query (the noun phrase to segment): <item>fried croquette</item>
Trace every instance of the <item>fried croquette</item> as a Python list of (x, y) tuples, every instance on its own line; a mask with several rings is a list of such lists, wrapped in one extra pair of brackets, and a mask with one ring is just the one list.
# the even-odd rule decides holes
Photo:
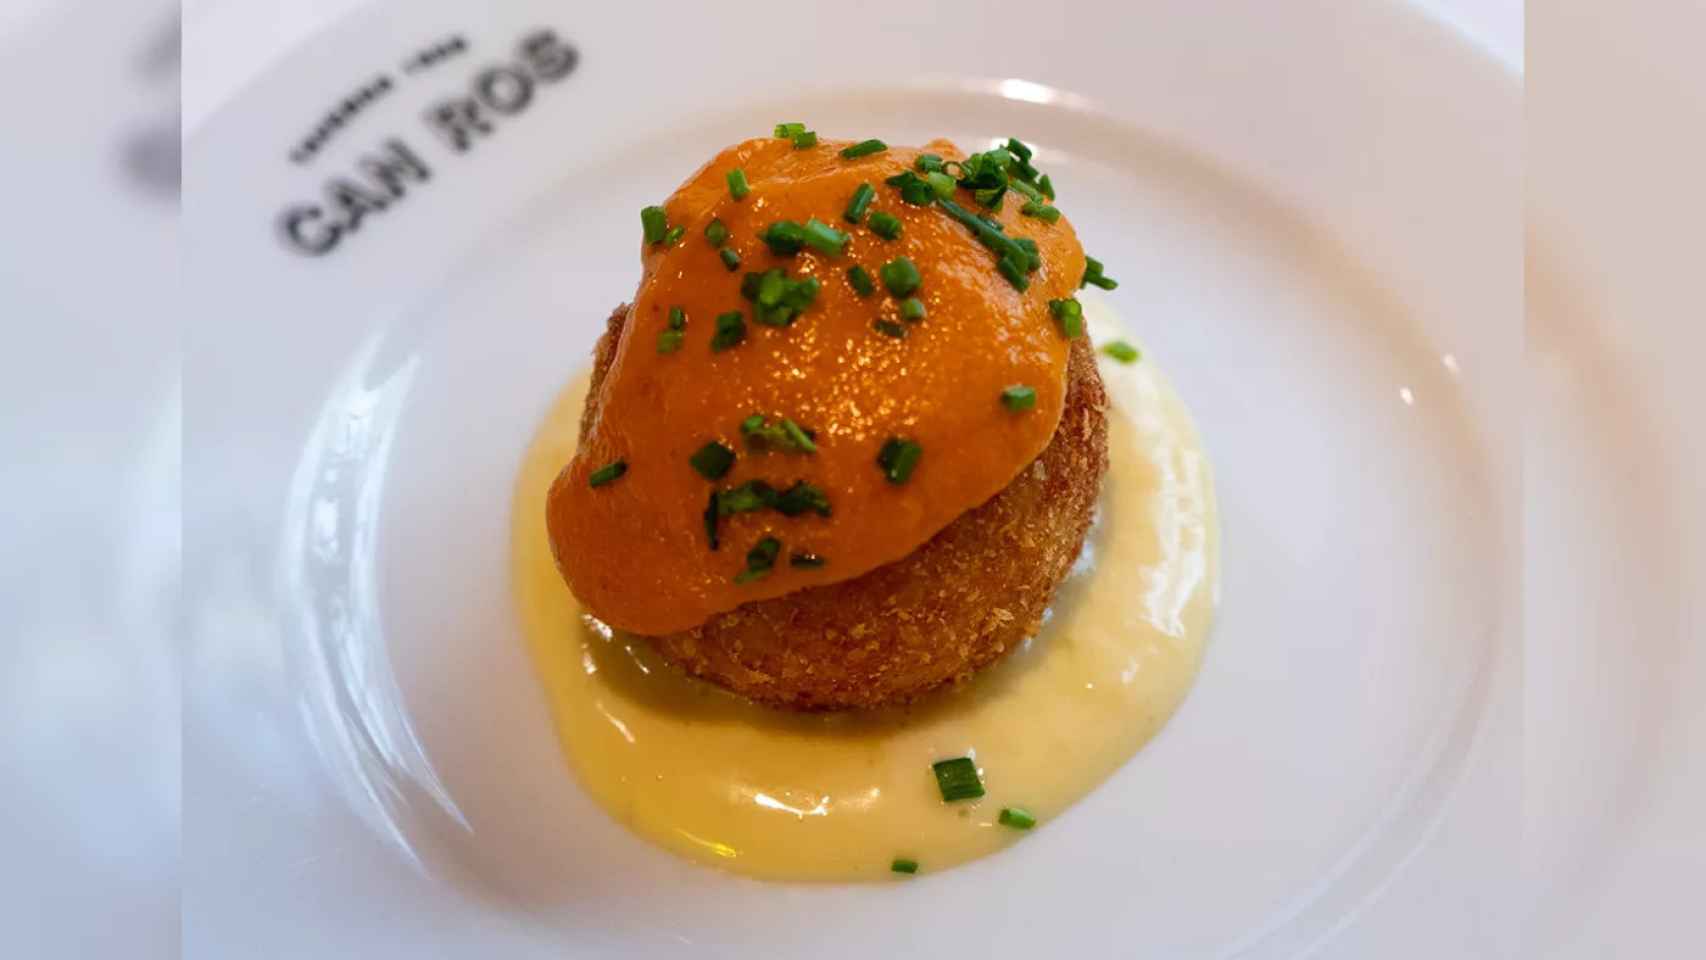
[[(743, 605), (694, 628), (648, 639), (667, 661), (754, 701), (796, 710), (866, 708), (909, 701), (940, 686), (966, 678), (1010, 652), (1040, 628), (1043, 612), (1081, 551), (1107, 464), (1107, 399), (1088, 338), (1078, 337), (1071, 343), (1064, 410), (1056, 432), (1042, 453), (993, 498), (965, 513), (908, 556), (852, 579)], [(613, 360), (628, 312), (625, 305), (614, 312), (597, 346), (588, 405), (580, 424), (583, 439), (596, 419), (600, 385)]]

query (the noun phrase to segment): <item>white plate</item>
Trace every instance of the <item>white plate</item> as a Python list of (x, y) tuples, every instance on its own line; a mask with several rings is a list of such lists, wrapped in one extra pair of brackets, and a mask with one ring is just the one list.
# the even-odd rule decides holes
[[(203, 591), (192, 614), (185, 782), (186, 944), (209, 955), (522, 956), (625, 950), (715, 956), (943, 953), (968, 940), (993, 953), (1251, 957), (1487, 954), (1511, 945), (1512, 921), (1483, 911), (1513, 894), (1519, 809), (1521, 275), (1518, 82), (1446, 31), (1397, 7), (1348, 1), (1309, 5), (1081, 4), (1041, 14), (1035, 4), (985, 4), (973, 18), (914, 4), (710, 6), (629, 3), (582, 16), (550, 2), (384, 4), (312, 41), (211, 121), (188, 147), (185, 232), (194, 276), (186, 417), (186, 577)], [(548, 399), (581, 364), (607, 310), (633, 291), (636, 209), (665, 195), (712, 151), (783, 119), (805, 119), (827, 134), (906, 140), (1019, 136), (1036, 143), (1086, 244), (1123, 283), (1111, 298), (1181, 388), (1216, 458), (1224, 520), (1224, 608), (1197, 690), (1163, 736), (1066, 816), (1001, 855), (903, 886), (782, 886), (751, 882), (680, 862), (621, 831), (582, 795), (562, 762), (508, 602), (507, 522), (514, 468)], [(432, 170), (319, 257), (286, 243), (279, 218), (395, 136)], [(422, 121), (542, 28), (575, 45), (578, 64), (459, 154)], [(380, 73), (392, 82), (300, 163), (290, 153), (340, 101)], [(422, 71), (403, 67), (414, 53), (456, 35), (467, 47)]]

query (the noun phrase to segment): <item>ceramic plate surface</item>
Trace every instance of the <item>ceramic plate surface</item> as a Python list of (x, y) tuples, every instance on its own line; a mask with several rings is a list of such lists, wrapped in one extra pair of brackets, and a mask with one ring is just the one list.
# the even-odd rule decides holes
[[(945, 953), (968, 938), (998, 954), (1187, 957), (1372, 956), (1399, 942), (1423, 955), (1480, 956), (1514, 943), (1514, 920), (1493, 909), (1515, 890), (1520, 812), (1522, 441), (1522, 231), (1519, 81), (1445, 29), (1387, 4), (1080, 4), (1040, 17), (1032, 5), (990, 4), (968, 19), (922, 4), (707, 6), (382, 3), (314, 38), (210, 120), (187, 146), (185, 232), (193, 276), (185, 397), (185, 578), (193, 585), (185, 743), (186, 950), (210, 956), (848, 955)], [(793, 886), (754, 882), (681, 862), (626, 833), (590, 803), (562, 761), (509, 597), (508, 530), (513, 477), (534, 427), (637, 278), (637, 209), (664, 196), (718, 148), (797, 118), (828, 135), (916, 142), (944, 134), (969, 147), (1012, 135), (1035, 143), (1085, 244), (1123, 283), (1109, 298), (1184, 394), (1215, 459), (1223, 521), (1223, 603), (1205, 667), (1187, 703), (1160, 737), (1069, 813), (1001, 854), (905, 885)], [(447, 137), (432, 118), (483, 97), (488, 129)], [(349, 181), (383, 195), (356, 223), (333, 200)], [(1562, 460), (1586, 464), (1596, 435), (1574, 427)], [(408, 156), (386, 183), (369, 161)]]

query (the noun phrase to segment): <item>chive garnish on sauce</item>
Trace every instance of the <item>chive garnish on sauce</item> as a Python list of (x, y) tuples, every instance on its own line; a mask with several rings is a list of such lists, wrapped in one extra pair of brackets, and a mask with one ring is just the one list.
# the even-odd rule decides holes
[(807, 128), (803, 122), (786, 122), (774, 124), (773, 136), (780, 139), (790, 139), (806, 132)]
[(1083, 334), (1083, 320), (1081, 304), (1074, 298), (1049, 300), (1048, 305), (1059, 325), (1063, 336), (1070, 340)]
[(936, 201), (938, 197), (934, 189), (929, 183), (910, 171), (904, 171), (885, 179), (885, 184), (898, 188), (903, 201), (913, 205), (926, 206)]
[(875, 290), (875, 284), (869, 273), (861, 265), (855, 265), (848, 270), (847, 275), (850, 284), (859, 297), (869, 297)]
[(898, 298), (909, 297), (921, 284), (922, 278), (915, 264), (909, 259), (903, 256), (885, 263), (879, 270), (879, 274), (885, 286), (892, 295)]
[(726, 175), (726, 182), (732, 199), (739, 201), (750, 193), (750, 187), (743, 169), (736, 168), (729, 171)]
[(781, 550), (781, 542), (774, 537), (763, 537), (748, 553), (746, 558), (747, 568), (734, 578), (734, 583), (741, 584), (761, 579), (770, 573)]
[(934, 171), (926, 174), (925, 179), (935, 193), (938, 199), (947, 199), (952, 197), (956, 185), (954, 180), (946, 174), (939, 171)]
[(875, 211), (870, 214), (869, 221), (869, 226), (872, 231), (884, 239), (891, 240), (895, 239), (902, 233), (903, 227), (902, 222), (896, 217), (884, 211)]
[(1124, 340), (1116, 340), (1103, 345), (1101, 349), (1102, 353), (1123, 364), (1129, 364), (1134, 363), (1141, 359), (1141, 351), (1137, 348)]
[(832, 227), (818, 219), (812, 217), (804, 226), (804, 242), (815, 250), (830, 256), (839, 256), (849, 239), (849, 235)]
[(900, 305), (900, 314), (904, 320), (914, 323), (921, 321), (926, 316), (926, 308), (922, 301), (915, 297), (905, 299)]
[(780, 495), (770, 484), (761, 480), (754, 480), (715, 494), (715, 512), (720, 518), (772, 507), (777, 503)]
[(686, 227), (680, 225), (675, 225), (667, 230), (661, 243), (665, 246), (673, 246), (684, 236)]
[(719, 258), (729, 272), (737, 270), (741, 265), (742, 261), (738, 252), (733, 247), (725, 247), (719, 250)]
[(822, 489), (808, 483), (800, 481), (781, 493), (772, 507), (786, 517), (794, 517), (810, 512), (826, 518), (832, 516), (832, 509), (826, 494)]
[(1015, 384), (1007, 387), (1000, 393), (1000, 399), (1003, 406), (1011, 412), (1023, 412), (1034, 408), (1037, 396), (1035, 389), (1027, 385)]
[(781, 268), (772, 268), (766, 271), (747, 273), (743, 279), (740, 290), (742, 297), (754, 303), (754, 320), (768, 326), (786, 326), (813, 303), (821, 289), (821, 282), (814, 275), (796, 280), (789, 279)]
[(876, 462), (889, 482), (896, 485), (906, 483), (915, 469), (922, 455), (922, 447), (914, 441), (899, 437), (890, 437), (880, 449)]
[(875, 195), (875, 189), (868, 183), (861, 183), (856, 189), (849, 202), (843, 214), (845, 220), (850, 223), (856, 224), (860, 223)]
[(845, 159), (855, 159), (885, 151), (888, 147), (883, 141), (876, 139), (868, 139), (849, 146), (840, 151), (840, 156)]
[(1104, 275), (1104, 266), (1102, 262), (1092, 257), (1086, 256), (1086, 268), (1079, 287), (1094, 285), (1105, 290), (1114, 290), (1118, 285), (1117, 281)]
[(747, 332), (742, 312), (738, 310), (719, 314), (715, 320), (715, 330), (710, 344), (713, 352), (719, 352), (734, 347), (744, 340)]
[(760, 234), (760, 238), (775, 255), (788, 256), (798, 253), (806, 243), (806, 229), (794, 221), (780, 220), (771, 224)]
[(679, 306), (671, 306), (668, 312), (667, 329), (660, 331), (657, 342), (657, 352), (661, 354), (675, 353), (684, 342), (687, 320), (684, 309)]
[(589, 487), (598, 488), (613, 482), (623, 476), (627, 471), (627, 465), (624, 460), (619, 459), (605, 465), (592, 472), (588, 477)]
[(668, 230), (667, 216), (663, 207), (659, 206), (648, 206), (641, 209), (641, 217), (644, 241), (650, 246), (662, 242)]
[(717, 480), (726, 475), (736, 459), (735, 451), (716, 441), (712, 441), (705, 444), (689, 458), (689, 462), (695, 471), (708, 480)]
[(1001, 825), (1020, 830), (1028, 830), (1034, 827), (1037, 821), (1031, 813), (1021, 808), (1013, 807), (1002, 808), (998, 816), (998, 821)]
[(745, 418), (740, 425), (740, 431), (751, 447), (780, 452), (815, 453), (818, 449), (810, 433), (792, 420), (784, 417), (776, 419), (774, 423), (768, 422), (762, 414), (755, 413)]
[(1049, 201), (1053, 202), (1056, 198), (1055, 191), (1051, 180), (1048, 175), (1043, 175), (1037, 182), (1038, 189)]
[(729, 231), (720, 219), (713, 218), (704, 230), (704, 235), (708, 242), (715, 248), (721, 248), (726, 242), (729, 236)]
[(917, 873), (919, 869), (919, 865), (917, 861), (912, 859), (897, 857), (891, 861), (891, 872), (902, 874), (912, 875)]
[(702, 515), (703, 524), (707, 535), (708, 546), (710, 550), (717, 551), (720, 546), (718, 526), (720, 515), (719, 507), (720, 501), (720, 494), (714, 488), (709, 495), (707, 505)]
[(932, 767), (943, 801), (950, 802), (981, 797), (986, 794), (974, 761), (966, 756), (935, 762)]
[(929, 153), (918, 154), (914, 162), (915, 169), (922, 173), (941, 172), (944, 168), (944, 162), (941, 156)]
[(1059, 209), (1053, 206), (1040, 203), (1036, 201), (1027, 201), (1021, 208), (1021, 214), (1039, 219), (1050, 224), (1058, 222), (1060, 215)]
[(904, 339), (907, 335), (907, 329), (902, 323), (885, 319), (879, 319), (874, 322), (873, 326), (876, 331), (886, 336), (896, 339)]

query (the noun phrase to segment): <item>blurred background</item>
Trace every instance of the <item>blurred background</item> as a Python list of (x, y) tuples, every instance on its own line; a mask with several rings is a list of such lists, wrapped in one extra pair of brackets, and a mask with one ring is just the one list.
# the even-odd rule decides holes
[(180, 20), (171, 2), (9, 0), (0, 6), (0, 78), (14, 105), (0, 149), (0, 192), (10, 226), (0, 233), (0, 316), (6, 339), (0, 354), (0, 582), (0, 920), (5, 955), (17, 957), (164, 957), (178, 955), (180, 682), (175, 649), (179, 604), (179, 363), (174, 300), (178, 289), (176, 223), (179, 195)]
[[(180, 341), (176, 308), (181, 287), (176, 232), (182, 139), (278, 57), (361, 3), (354, 0), (103, 0), (8, 0), (0, 5), (0, 76), (22, 116), (0, 139), (0, 190), (10, 222), (0, 233), (0, 484), (0, 852), (0, 925), (8, 957), (166, 957), (179, 955), (181, 806), (179, 629), (182, 619)], [(1534, 0), (1521, 0), (1428, 0), (1422, 4), (1528, 78), (1528, 181), (1549, 199), (1530, 219), (1531, 270), (1570, 276), (1614, 326), (1607, 350), (1663, 372), (1652, 417), (1673, 438), (1668, 479), (1622, 478), (1680, 502), (1673, 543), (1675, 660), (1666, 665), (1678, 695), (1663, 746), (1691, 759), (1663, 781), (1635, 785), (1620, 808), (1590, 813), (1643, 823), (1632, 848), (1597, 852), (1589, 863), (1536, 863), (1531, 887), (1542, 891), (1560, 871), (1598, 871), (1598, 900), (1576, 904), (1582, 926), (1529, 943), (1529, 956), (1679, 956), (1692, 951), (1672, 940), (1697, 907), (1706, 840), (1696, 818), (1706, 805), (1706, 695), (1704, 660), (1706, 582), (1706, 441), (1697, 368), (1706, 349), (1706, 310), (1697, 283), (1698, 225), (1706, 214), (1706, 75), (1695, 47), (1706, 31), (1706, 6), (1694, 2)], [(1528, 636), (1530, 791), (1550, 783), (1570, 755), (1566, 730), (1592, 720), (1591, 658), (1566, 677), (1549, 670), (1548, 636)], [(1530, 297), (1530, 335), (1542, 360), (1552, 319)], [(1576, 371), (1569, 383), (1581, 402), (1597, 402), (1591, 375)], [(1535, 623), (1547, 624), (1545, 584), (1530, 584)], [(1616, 597), (1607, 596), (1603, 622), (1617, 623)], [(1579, 300), (1540, 305), (1567, 314)], [(1532, 262), (1536, 245), (1547, 248), (1547, 264)], [(1541, 405), (1530, 420), (1561, 415)]]

